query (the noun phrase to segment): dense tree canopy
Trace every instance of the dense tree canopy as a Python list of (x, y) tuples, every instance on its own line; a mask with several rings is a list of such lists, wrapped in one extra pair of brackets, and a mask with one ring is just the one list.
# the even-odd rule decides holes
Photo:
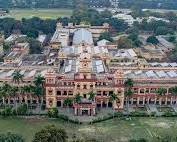
[(152, 9), (153, 7), (153, 9), (157, 8), (160, 9), (158, 8), (163, 9), (177, 9), (177, 1), (175, 0), (120, 0), (120, 4), (119, 4), (121, 8), (131, 8), (133, 6), (137, 6), (141, 8), (148, 8)]
[(106, 33), (102, 33), (99, 38), (99, 40), (105, 39), (112, 42), (113, 40), (110, 33), (108, 32), (104, 32)]
[(23, 137), (17, 134), (13, 134), (9, 132), (6, 134), (0, 134), (0, 142), (24, 142), (26, 141), (22, 138)]
[[(7, 8), (15, 8), (13, 7), (22, 8), (73, 8), (79, 3), (77, 2), (82, 2), (83, 0), (14, 0), (0, 0), (1, 5), (0, 6), (0, 7)], [(124, 8), (130, 8), (133, 6), (137, 6), (141, 8), (152, 8), (171, 9), (177, 9), (177, 1), (175, 0), (120, 0), (119, 7)], [(88, 6), (89, 7), (111, 7), (111, 5), (110, 0), (84, 0), (84, 1), (83, 4)]]
[(45, 34), (50, 34), (54, 33), (56, 26), (56, 24), (57, 20), (48, 19), (44, 20), (36, 17), (32, 17), (34, 18), (28, 19), (23, 18), (21, 21), (13, 19), (14, 18), (5, 18), (0, 20), (0, 31), (4, 31), (5, 37), (9, 36), (11, 33), (19, 31), (23, 34), (25, 34), (29, 37), (33, 37), (34, 38), (38, 37), (39, 32), (43, 32)]
[(158, 40), (155, 36), (150, 36), (147, 38), (147, 42), (152, 44), (156, 45), (160, 42)]
[(120, 37), (118, 41), (118, 48), (124, 49), (128, 48), (126, 49), (130, 48), (133, 48), (133, 42), (129, 39), (126, 37)]
[(111, 13), (107, 11), (99, 12), (93, 9), (89, 9), (80, 5), (80, 8), (74, 10), (73, 15), (69, 18), (63, 17), (65, 18), (60, 18), (56, 20), (48, 19), (44, 20), (37, 17), (34, 17), (30, 19), (25, 19), (24, 17), (21, 21), (13, 19), (14, 18), (5, 18), (0, 20), (0, 31), (4, 31), (5, 35), (5, 37), (9, 36), (11, 33), (16, 32), (20, 32), (23, 34), (28, 35), (26, 36), (35, 38), (39, 36), (37, 35), (41, 32), (45, 34), (53, 34), (56, 28), (56, 25), (57, 21), (62, 22), (64, 26), (65, 25), (66, 25), (70, 22), (74, 22), (72, 23), (77, 24), (84, 23), (89, 24), (97, 26), (101, 26), (104, 23), (109, 23), (112, 28), (117, 32), (121, 32), (126, 30), (128, 28), (128, 24), (123, 21), (116, 18), (112, 18), (112, 14)]
[(48, 126), (43, 129), (35, 134), (33, 141), (34, 142), (66, 142), (67, 140), (67, 135), (65, 131), (65, 130), (58, 128), (56, 128), (56, 127), (52, 125), (53, 126)]
[(147, 21), (145, 18), (143, 21), (139, 23), (137, 22), (134, 23), (134, 29), (137, 29), (143, 31), (154, 33), (155, 35), (159, 35), (174, 34), (174, 33), (177, 29), (176, 22), (177, 24), (177, 21), (171, 22), (167, 22), (160, 20), (156, 21), (156, 20)]

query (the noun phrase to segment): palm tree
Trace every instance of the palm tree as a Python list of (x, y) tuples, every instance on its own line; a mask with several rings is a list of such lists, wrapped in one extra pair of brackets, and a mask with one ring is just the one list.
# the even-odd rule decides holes
[[(160, 96), (161, 97), (165, 95), (167, 91), (167, 89), (163, 88), (158, 88), (158, 91), (157, 89), (156, 94)], [(160, 111), (161, 109), (161, 103), (160, 105)]]
[(172, 95), (175, 96), (177, 95), (177, 86), (170, 88), (169, 90)]
[(157, 92), (156, 93), (160, 96), (162, 96), (166, 94), (167, 90), (164, 88), (158, 88)]
[(43, 105), (43, 99), (45, 91), (44, 86), (45, 78), (39, 74), (39, 75), (35, 77), (34, 82), (34, 90), (33, 90), (35, 95), (38, 97), (38, 101), (41, 100), (40, 106), (40, 110), (41, 112), (41, 108)]
[(41, 74), (40, 74), (36, 76), (34, 80), (34, 83), (37, 87), (37, 85), (42, 86), (44, 85), (45, 79)]
[(132, 79), (127, 79), (124, 83), (125, 89), (125, 93), (124, 93), (126, 100), (127, 111), (129, 114), (128, 110), (129, 106), (129, 101), (130, 97), (134, 94), (132, 90), (132, 88), (134, 85), (134, 83)]
[(14, 99), (15, 107), (16, 113), (17, 111), (17, 102), (16, 97), (18, 96), (16, 96), (19, 90), (19, 88), (15, 86), (12, 86), (10, 90), (10, 94), (11, 92), (10, 97), (11, 95)]
[(128, 88), (132, 88), (134, 85), (134, 83), (132, 79), (127, 79), (124, 83), (125, 87)]
[(23, 79), (24, 75), (21, 74), (19, 70), (17, 70), (12, 74), (13, 78), (13, 82), (17, 83), (18, 84), (23, 81)]
[(2, 90), (2, 86), (0, 86), (0, 99), (2, 99), (2, 104), (1, 104), (2, 106), (4, 101), (3, 100)]
[(89, 93), (89, 100), (94, 101), (95, 101), (95, 97), (96, 95), (93, 91)]
[(124, 94), (125, 94), (126, 102), (127, 112), (130, 113), (128, 111), (130, 98), (134, 93), (133, 92), (131, 89), (127, 89), (129, 90), (126, 90)]
[(68, 114), (69, 112), (69, 107), (73, 104), (73, 100), (70, 98), (66, 98), (64, 101), (64, 105), (67, 106), (68, 110)]
[[(26, 95), (26, 100), (28, 95), (29, 93), (32, 97), (32, 93), (33, 95), (35, 91), (35, 87), (32, 85), (26, 85), (22, 87), (21, 86), (20, 91), (21, 95)], [(28, 113), (29, 111), (29, 106), (28, 102), (26, 102), (27, 108)], [(31, 102), (31, 101), (30, 100), (30, 102)]]
[(43, 101), (44, 89), (42, 86), (34, 86), (34, 90), (32, 91), (34, 91), (34, 95), (38, 97), (38, 101), (40, 101), (39, 106), (40, 110), (39, 108), (39, 114), (41, 112), (41, 108), (43, 104)]
[(73, 100), (70, 98), (66, 98), (64, 101), (64, 105), (68, 107), (72, 105)]
[(5, 107), (6, 107), (6, 103), (4, 99), (7, 98), (9, 99), (11, 92), (11, 86), (8, 84), (6, 83), (2, 85), (1, 90), (1, 94), (3, 98), (3, 102), (5, 103)]
[(114, 119), (115, 109), (114, 105), (115, 105), (117, 100), (118, 100), (120, 99), (116, 96), (118, 95), (114, 93), (110, 95), (110, 101), (112, 102), (113, 106), (113, 117)]
[(75, 98), (74, 99), (75, 103), (77, 103), (77, 104), (81, 102), (82, 96), (79, 95), (81, 94), (76, 94)]

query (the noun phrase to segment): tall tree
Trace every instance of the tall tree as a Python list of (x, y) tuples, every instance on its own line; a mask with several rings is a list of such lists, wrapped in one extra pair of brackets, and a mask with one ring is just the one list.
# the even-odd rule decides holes
[[(1, 95), (3, 99), (3, 103), (5, 103), (5, 108), (6, 106), (5, 98), (6, 99), (8, 99), (9, 101), (9, 99), (11, 92), (11, 86), (9, 84), (5, 83), (4, 83), (1, 88), (0, 93), (1, 91)], [(8, 102), (8, 103), (9, 103), (10, 102)]]
[(14, 101), (16, 113), (17, 113), (18, 104), (17, 103), (17, 95), (19, 92), (19, 88), (16, 86), (11, 86), (10, 93), (10, 97), (11, 97), (15, 98), (13, 99)]
[[(157, 92), (156, 90), (157, 95), (161, 96), (160, 97), (160, 101), (162, 98), (161, 98), (163, 95), (164, 97), (167, 91), (167, 89), (163, 88), (158, 88)], [(160, 111), (161, 109), (161, 103), (160, 105)]]
[(113, 105), (112, 104), (113, 108), (113, 117), (114, 119), (115, 109), (114, 105), (118, 105), (116, 103), (119, 98), (118, 98), (117, 94), (114, 93), (110, 95), (110, 101), (111, 101)]
[(155, 36), (150, 36), (147, 38), (147, 42), (152, 44), (156, 45), (160, 42), (159, 41)]
[(92, 90), (89, 94), (89, 100), (94, 101), (95, 101), (95, 97), (96, 95)]
[(99, 38), (99, 40), (105, 39), (111, 42), (113, 41), (113, 40), (110, 33), (109, 32), (105, 32), (101, 34)]
[(177, 96), (177, 86), (173, 87), (172, 86), (169, 90), (169, 91), (173, 96)]
[(77, 103), (77, 104), (81, 102), (82, 96), (79, 95), (81, 94), (76, 94), (75, 98), (74, 99), (75, 103)]
[(128, 112), (129, 106), (129, 102), (130, 98), (133, 94), (132, 88), (134, 85), (134, 83), (132, 79), (128, 79), (124, 82), (125, 90), (125, 94), (124, 92), (126, 99), (127, 112), (129, 115), (129, 110)]
[(40, 111), (43, 105), (43, 99), (45, 92), (44, 86), (45, 78), (39, 74), (39, 75), (35, 77), (34, 82), (34, 89), (33, 87), (34, 91), (33, 89), (35, 95), (38, 97), (38, 101), (40, 101)]
[(24, 74), (23, 76), (20, 72), (20, 70), (17, 70), (12, 74), (13, 78), (13, 82), (19, 84), (21, 84), (19, 83), (23, 81)]

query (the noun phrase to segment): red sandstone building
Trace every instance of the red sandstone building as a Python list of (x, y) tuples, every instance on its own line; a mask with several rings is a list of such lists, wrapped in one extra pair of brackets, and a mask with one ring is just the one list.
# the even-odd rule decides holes
[[(99, 44), (95, 44), (93, 38), (92, 33), (86, 28), (80, 27), (72, 32), (72, 40), (64, 37), (67, 41), (62, 42), (64, 45), (71, 41), (72, 45), (62, 46), (62, 48), (56, 49), (55, 53), (50, 53), (48, 59), (44, 58), (38, 55), (36, 55), (21, 61), (19, 66), (15, 67), (8, 63), (8, 66), (4, 64), (0, 65), (0, 83), (6, 82), (11, 83), (12, 81), (12, 74), (16, 69), (20, 70), (20, 73), (24, 75), (23, 83), (20, 84), (21, 86), (32, 83), (36, 75), (40, 74), (45, 77), (45, 90), (44, 103), (47, 109), (55, 107), (59, 108), (66, 107), (64, 103), (66, 99), (70, 98), (72, 101), (73, 114), (78, 115), (96, 115), (98, 109), (102, 109), (109, 107), (119, 111), (123, 110), (126, 103), (126, 93), (127, 88), (124, 84), (128, 79), (132, 79), (134, 83), (132, 88), (133, 94), (131, 95), (128, 103), (136, 107), (141, 107), (148, 104), (165, 105), (171, 105), (176, 104), (177, 99), (175, 94), (170, 90), (177, 85), (177, 63), (149, 63), (144, 59), (138, 57), (133, 49), (123, 49), (109, 48), (102, 42)], [(35, 103), (39, 103), (38, 98), (29, 94), (25, 95), (19, 95), (18, 98), (9, 97), (8, 99), (3, 98), (2, 102), (14, 103), (14, 99), (18, 100), (18, 102)], [(166, 92), (161, 96), (157, 94), (158, 88), (165, 88)], [(109, 98), (115, 93), (118, 99), (113, 101)], [(75, 100), (78, 93), (81, 98), (80, 102), (76, 102)], [(95, 94), (94, 98), (90, 99), (90, 93)], [(51, 66), (46, 61), (55, 62)], [(40, 57), (39, 59), (35, 57)]]
[[(169, 90), (176, 85), (177, 81), (177, 69), (175, 63), (167, 63), (168, 65), (163, 67), (164, 63), (162, 63), (162, 66), (154, 66), (144, 60), (138, 58), (135, 53), (132, 49), (126, 50), (109, 50), (104, 47), (98, 46), (94, 46), (93, 43), (92, 34), (88, 31), (84, 29), (80, 29), (75, 32), (73, 39), (74, 46), (66, 47), (59, 51), (59, 58), (63, 60), (64, 64), (59, 68), (59, 72), (55, 72), (54, 70), (50, 70), (46, 75), (46, 104), (48, 108), (57, 107), (64, 107), (64, 100), (68, 98), (72, 98), (73, 100), (78, 93), (85, 100), (80, 103), (74, 103), (73, 107), (75, 115), (81, 115), (86, 113), (89, 115), (96, 115), (96, 108), (112, 107), (117, 110), (123, 110), (126, 101), (125, 92), (126, 88), (124, 83), (127, 79), (131, 79), (134, 81), (134, 85), (132, 89), (133, 93), (130, 99), (129, 103), (136, 106), (142, 106), (146, 104), (152, 104), (165, 105), (176, 104), (176, 97), (171, 94)], [(166, 88), (166, 93), (162, 96), (157, 95), (157, 90), (160, 88)], [(96, 94), (94, 101), (89, 101), (89, 93), (92, 92)], [(113, 101), (110, 100), (110, 97), (114, 92), (117, 96), (119, 100)]]

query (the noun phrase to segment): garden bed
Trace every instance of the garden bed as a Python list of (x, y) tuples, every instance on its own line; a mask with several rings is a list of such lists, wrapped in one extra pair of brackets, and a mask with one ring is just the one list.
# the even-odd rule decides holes
[(157, 110), (160, 112), (165, 112), (163, 113), (170, 112), (174, 112), (173, 108), (169, 107), (159, 107), (158, 105)]

